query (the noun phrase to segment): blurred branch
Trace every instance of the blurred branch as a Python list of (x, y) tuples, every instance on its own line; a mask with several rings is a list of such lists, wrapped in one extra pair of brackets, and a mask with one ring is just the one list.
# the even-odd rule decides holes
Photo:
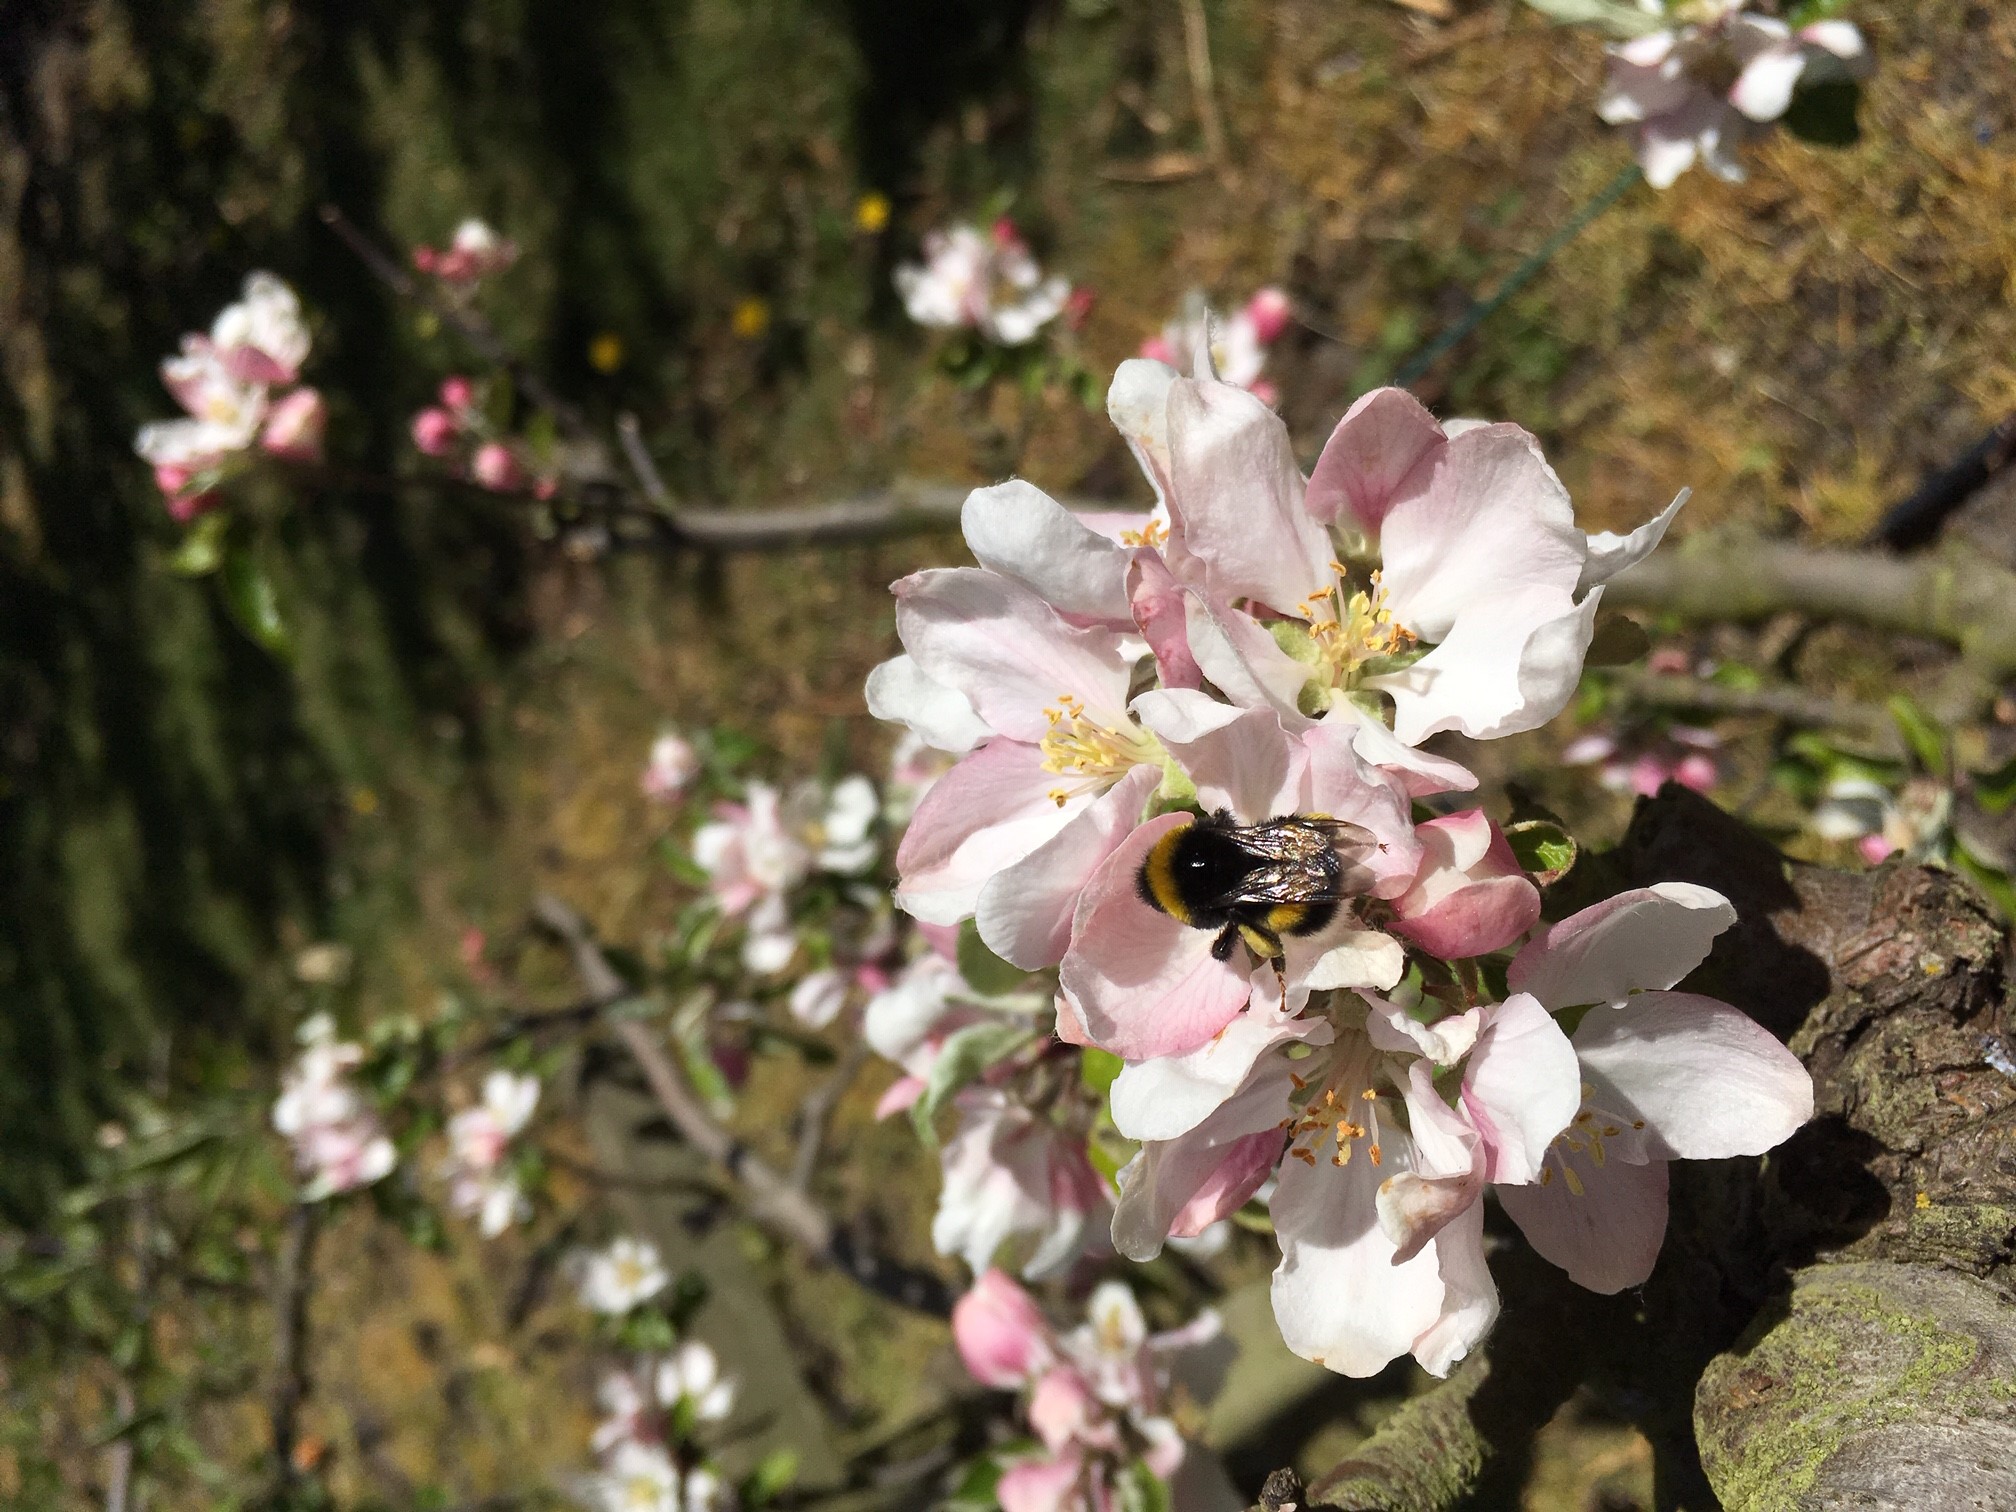
[(865, 1041), (857, 1040), (849, 1047), (835, 1071), (808, 1096), (801, 1107), (797, 1146), (790, 1178), (792, 1187), (801, 1192), (809, 1190), (823, 1148), (828, 1124), (835, 1108), (865, 1064), (869, 1051)]
[(1867, 543), (1872, 546), (1886, 546), (1895, 550), (1908, 550), (1932, 543), (1947, 519), (2016, 458), (2016, 414), (2006, 417), (1955, 463), (1925, 477), (1917, 490), (1886, 513)]
[(300, 1411), (310, 1391), (308, 1313), (312, 1282), (314, 1248), (319, 1226), (319, 1212), (315, 1204), (298, 1200), (291, 1209), (278, 1280), (276, 1362), (278, 1379), (271, 1404), (270, 1418), (277, 1481), (282, 1488), (292, 1486), (297, 1476), (296, 1453)]
[(1636, 702), (1654, 707), (1736, 715), (1762, 714), (1795, 726), (1842, 731), (1860, 735), (1902, 755), (1902, 745), (1892, 716), (1880, 706), (1838, 700), (1789, 686), (1748, 688), (1727, 686), (1699, 678), (1626, 669), (1614, 674), (1618, 689)]
[[(636, 1062), (661, 1109), (682, 1138), (729, 1177), (741, 1193), (751, 1218), (819, 1263), (831, 1265), (876, 1294), (908, 1307), (942, 1316), (950, 1313), (951, 1293), (938, 1277), (894, 1263), (858, 1246), (825, 1210), (718, 1124), (687, 1085), (647, 1025), (635, 1019), (617, 1019), (611, 1027)], [(534, 917), (566, 944), (588, 997), (607, 1007), (630, 995), (630, 989), (610, 964), (579, 914), (555, 896), (543, 893), (534, 898)]]
[(1214, 70), (1210, 46), (1207, 20), (1201, 0), (1179, 0), (1183, 23), (1186, 60), (1194, 101), (1206, 153), (1218, 173), (1223, 175), (1229, 166), (1227, 144), (1216, 97)]

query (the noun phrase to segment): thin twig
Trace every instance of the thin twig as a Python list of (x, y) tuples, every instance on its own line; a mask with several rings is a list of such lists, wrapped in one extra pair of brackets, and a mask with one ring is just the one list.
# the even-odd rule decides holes
[(801, 1107), (797, 1147), (790, 1177), (791, 1185), (800, 1192), (808, 1191), (822, 1153), (828, 1124), (835, 1108), (865, 1064), (869, 1053), (865, 1042), (857, 1040), (850, 1045), (833, 1073), (807, 1097)]
[[(637, 1064), (662, 1111), (685, 1141), (733, 1180), (751, 1217), (771, 1232), (793, 1244), (816, 1262), (832, 1265), (878, 1295), (914, 1309), (942, 1316), (950, 1313), (951, 1295), (938, 1277), (904, 1267), (857, 1246), (825, 1210), (713, 1120), (647, 1026), (636, 1019), (619, 1019), (611, 1027)], [(534, 916), (565, 943), (589, 998), (611, 1005), (629, 995), (629, 989), (610, 964), (579, 915), (557, 897), (542, 893), (534, 900)]]
[(319, 217), (379, 279), (400, 296), (418, 302), (465, 338), (486, 360), (510, 373), (516, 387), (551, 416), (571, 440), (588, 441), (593, 439), (580, 411), (549, 385), (539, 374), (517, 360), (497, 333), (479, 313), (458, 302), (443, 297), (431, 284), (413, 277), (380, 248), (335, 204), (324, 204)]
[(2016, 413), (2005, 418), (1955, 462), (1924, 478), (1917, 490), (1886, 513), (1866, 544), (1907, 551), (1934, 541), (1948, 518), (2007, 466), (2016, 461)]
[(1639, 703), (1667, 709), (1690, 709), (1719, 714), (1763, 714), (1795, 726), (1852, 732), (1902, 753), (1893, 717), (1882, 707), (1841, 700), (1787, 686), (1748, 688), (1727, 686), (1699, 678), (1634, 670), (1617, 673), (1620, 690)]
[(1222, 175), (1228, 164), (1227, 142), (1216, 99), (1214, 70), (1210, 48), (1207, 20), (1201, 0), (1180, 0), (1184, 31), (1186, 62), (1190, 76), (1193, 98), (1207, 156)]
[(639, 422), (634, 414), (625, 412), (618, 417), (617, 430), (621, 447), (642, 491), (651, 504), (663, 513), (672, 514), (675, 508), (674, 501), (644, 443)]
[(296, 1452), (300, 1411), (310, 1392), (308, 1311), (313, 1277), (313, 1254), (319, 1226), (318, 1205), (298, 1200), (291, 1210), (278, 1281), (276, 1359), (277, 1380), (271, 1406), (271, 1426), (276, 1476), (281, 1487), (291, 1486), (297, 1478)]

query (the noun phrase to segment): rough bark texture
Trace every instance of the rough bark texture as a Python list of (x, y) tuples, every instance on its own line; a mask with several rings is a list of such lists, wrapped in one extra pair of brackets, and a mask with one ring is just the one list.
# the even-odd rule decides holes
[(1688, 986), (1733, 1001), (1790, 1043), (1816, 1079), (1816, 1119), (1768, 1158), (1675, 1164), (1668, 1238), (1657, 1270), (1640, 1293), (1613, 1300), (1581, 1294), (1516, 1247), (1494, 1258), (1506, 1304), (1500, 1326), (1477, 1357), (1393, 1417), (1345, 1463), (1311, 1487), (1317, 1505), (1427, 1512), (1518, 1481), (1531, 1436), (1578, 1383), (1632, 1417), (1653, 1442), (1660, 1507), (1759, 1512), (2016, 1507), (2016, 1050), (2007, 1037), (2007, 932), (1985, 902), (1953, 874), (1903, 864), (1855, 875), (1790, 864), (1743, 826), (1697, 796), (1672, 786), (1641, 807), (1618, 850), (1585, 860), (1548, 900), (1551, 918), (1628, 887), (1681, 879), (1715, 887), (1734, 901), (1740, 918)]

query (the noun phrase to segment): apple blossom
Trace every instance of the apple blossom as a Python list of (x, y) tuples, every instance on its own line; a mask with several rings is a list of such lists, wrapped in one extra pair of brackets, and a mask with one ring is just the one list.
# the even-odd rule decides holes
[(1210, 371), (1220, 380), (1251, 392), (1271, 404), (1276, 396), (1273, 387), (1262, 378), (1268, 349), (1286, 329), (1290, 308), (1288, 297), (1281, 289), (1269, 287), (1256, 292), (1235, 314), (1221, 319), (1198, 293), (1187, 296), (1178, 317), (1163, 328), (1159, 335), (1143, 343), (1139, 355), (1174, 367), (1187, 367), (1204, 352)]
[(1184, 1328), (1151, 1335), (1131, 1289), (1110, 1280), (1093, 1289), (1084, 1323), (1061, 1335), (1049, 1325), (1031, 1297), (1002, 1272), (990, 1269), (953, 1308), (954, 1337), (963, 1361), (982, 1385), (1022, 1393), (1021, 1411), (1041, 1447), (1033, 1453), (1019, 1453), (1004, 1468), (995, 1492), (1003, 1512), (1102, 1512), (1119, 1504), (1119, 1488), (1127, 1476), (1143, 1472), (1166, 1484), (1169, 1506), (1182, 1512), (1230, 1512), (1243, 1504), (1213, 1458), (1189, 1445), (1167, 1411), (1177, 1357), (1201, 1349), (1218, 1355), (1215, 1371), (1193, 1372), (1207, 1397), (1223, 1371), (1219, 1320), (1208, 1310)]
[(1021, 1272), (1032, 1280), (1062, 1273), (1090, 1247), (1103, 1245), (1110, 1206), (1105, 1188), (1087, 1159), (1083, 1140), (1029, 1110), (1002, 1088), (972, 1085), (954, 1098), (961, 1126), (942, 1151), (943, 1185), (932, 1227), (932, 1243), (940, 1254), (960, 1256), (976, 1274), (988, 1269), (1003, 1245), (1019, 1234), (1030, 1236), (1029, 1251)]
[(317, 390), (303, 386), (295, 389), (270, 408), (260, 433), (259, 444), (264, 451), (288, 460), (313, 462), (320, 460), (327, 418), (325, 401)]
[(663, 1445), (628, 1440), (616, 1444), (603, 1469), (579, 1480), (579, 1497), (592, 1512), (712, 1512), (722, 1504), (722, 1486), (716, 1473), (704, 1467), (682, 1470)]
[(988, 231), (962, 224), (928, 233), (923, 242), (924, 262), (899, 266), (894, 278), (910, 319), (930, 328), (972, 330), (1007, 347), (1025, 344), (1065, 309), (1072, 287), (1064, 277), (1045, 277), (1013, 223), (1003, 218)]
[(1608, 730), (1596, 729), (1571, 741), (1560, 756), (1565, 765), (1597, 765), (1599, 781), (1608, 790), (1652, 797), (1666, 781), (1674, 781), (1696, 792), (1708, 792), (1720, 782), (1722, 773), (1713, 753), (1720, 748), (1721, 738), (1713, 730), (1676, 724), (1657, 736), (1624, 738)]
[(1822, 21), (1794, 30), (1778, 18), (1741, 9), (1741, 0), (1710, 0), (1697, 22), (1648, 34), (1611, 46), (1608, 80), (1597, 111), (1607, 123), (1635, 125), (1638, 159), (1649, 183), (1663, 190), (1698, 161), (1723, 180), (1740, 181), (1745, 175), (1735, 150), (1787, 112), (1796, 89), (1806, 84), (1865, 77), (1874, 65), (1859, 29), (1844, 21)]
[[(1535, 1249), (1586, 1288), (1608, 1294), (1639, 1284), (1649, 1276), (1664, 1238), (1668, 1160), (1759, 1155), (1783, 1142), (1813, 1115), (1812, 1079), (1796, 1056), (1737, 1008), (1709, 997), (1670, 990), (1705, 958), (1713, 940), (1735, 917), (1720, 895), (1692, 884), (1670, 883), (1618, 895), (1536, 934), (1513, 960), (1508, 978), (1513, 991), (1556, 1011), (1590, 1004), (1570, 1038), (1579, 1064), (1579, 1106), (1569, 1124), (1541, 1148), (1537, 1181), (1523, 1168), (1536, 1150), (1538, 1130), (1522, 1130), (1519, 1184), (1498, 1186), (1499, 1199)], [(1490, 1119), (1512, 1079), (1496, 1095), (1464, 1086), (1463, 1103), (1487, 1115), (1479, 1121), (1488, 1148), (1501, 1143)]]
[(685, 1403), (697, 1423), (722, 1422), (732, 1411), (736, 1393), (735, 1380), (721, 1376), (718, 1358), (710, 1347), (700, 1341), (689, 1341), (680, 1346), (658, 1366), (655, 1378), (656, 1394), (661, 1404), (671, 1411)]
[(576, 1260), (579, 1301), (591, 1311), (610, 1316), (622, 1316), (661, 1293), (672, 1281), (655, 1244), (635, 1237), (622, 1235), (604, 1249), (580, 1255)]
[(540, 1086), (538, 1078), (497, 1069), (485, 1077), (481, 1102), (454, 1115), (446, 1126), (451, 1154), (442, 1171), (450, 1182), (450, 1206), (458, 1213), (478, 1215), (480, 1232), (489, 1239), (532, 1213), (515, 1174), (502, 1168), (510, 1142), (529, 1122), (539, 1100)]
[(691, 743), (676, 731), (664, 730), (653, 742), (640, 784), (644, 796), (652, 801), (664, 804), (675, 803), (688, 786), (700, 775), (702, 764), (698, 753)]
[(388, 1175), (396, 1164), (396, 1152), (376, 1113), (348, 1076), (365, 1058), (361, 1045), (337, 1040), (333, 1022), (327, 1014), (317, 1014), (303, 1023), (297, 1035), (303, 1050), (285, 1076), (271, 1116), (274, 1129), (289, 1139), (303, 1183), (301, 1199), (311, 1202), (369, 1185)]
[(453, 285), (472, 287), (482, 279), (507, 268), (516, 261), (518, 250), (515, 243), (503, 238), (485, 222), (476, 218), (467, 218), (458, 224), (448, 248), (442, 251), (425, 244), (413, 248), (412, 259), (415, 268)]
[(242, 381), (267, 387), (283, 387), (296, 381), (310, 351), (311, 338), (304, 321), (298, 296), (287, 284), (270, 273), (255, 272), (247, 276), (238, 301), (225, 307), (214, 320), (208, 342), (228, 370)]
[(411, 423), (411, 435), (416, 448), (426, 456), (443, 456), (451, 453), (460, 434), (460, 424), (452, 413), (442, 408), (428, 407), (416, 413)]
[(1397, 900), (1394, 933), (1435, 955), (1448, 959), (1483, 956), (1517, 941), (1540, 918), (1540, 892), (1526, 876), (1500, 829), (1478, 809), (1423, 822), (1414, 832), (1424, 847), (1424, 861), (1409, 890)]

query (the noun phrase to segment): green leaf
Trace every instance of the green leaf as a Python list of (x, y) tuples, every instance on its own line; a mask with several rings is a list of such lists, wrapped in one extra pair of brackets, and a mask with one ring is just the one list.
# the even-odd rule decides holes
[(976, 1460), (969, 1467), (965, 1476), (944, 1504), (945, 1512), (998, 1512), (997, 1488), (1005, 1467), (998, 1458), (990, 1455)]
[(798, 1473), (799, 1457), (795, 1449), (784, 1447), (769, 1452), (741, 1484), (740, 1505), (751, 1512), (761, 1508), (792, 1485)]
[(223, 561), (223, 545), (232, 519), (224, 510), (214, 510), (199, 517), (188, 529), (167, 563), (169, 570), (185, 577), (200, 577), (216, 571)]
[(1537, 885), (1544, 888), (1559, 880), (1572, 868), (1579, 853), (1578, 844), (1563, 827), (1549, 820), (1529, 819), (1508, 824), (1504, 831), (1515, 855)]
[(1171, 1512), (1171, 1501), (1168, 1486), (1142, 1463), (1136, 1462), (1127, 1467), (1118, 1478), (1119, 1505), (1123, 1512)]
[(1934, 776), (1943, 775), (1948, 769), (1948, 747), (1945, 735), (1937, 726), (1907, 695), (1897, 694), (1888, 701), (1887, 708), (1906, 744), (1924, 770)]
[(995, 1064), (1030, 1044), (1036, 1036), (1026, 1025), (1006, 1020), (992, 1020), (964, 1027), (948, 1037), (933, 1064), (926, 1088), (910, 1111), (919, 1138), (930, 1144), (936, 1143), (935, 1116), (944, 1103)]
[(1014, 991), (1024, 983), (1030, 974), (999, 957), (979, 938), (975, 921), (968, 919), (960, 925), (955, 960), (961, 976), (973, 990), (983, 996), (998, 996)]
[(1849, 147), (1861, 140), (1858, 114), (1861, 90), (1858, 84), (1850, 79), (1835, 79), (1809, 85), (1796, 93), (1782, 120), (1787, 130), (1802, 140), (1818, 146)]
[(1953, 858), (1955, 865), (1985, 892), (2007, 919), (2016, 921), (2016, 880), (2012, 880), (2010, 874), (1977, 858), (1964, 845), (1955, 847)]
[(1973, 794), (1980, 807), (1992, 814), (2004, 813), (2016, 800), (2016, 757), (1991, 772), (1976, 774), (1972, 780)]
[(1104, 1098), (1124, 1065), (1122, 1058), (1110, 1052), (1092, 1047), (1081, 1050), (1080, 1074), (1082, 1085), (1097, 1097)]
[(1588, 667), (1608, 667), (1625, 665), (1638, 661), (1649, 652), (1651, 644), (1648, 634), (1638, 622), (1622, 614), (1604, 616), (1598, 623), (1583, 663)]
[(248, 549), (233, 543), (224, 551), (219, 578), (227, 607), (240, 628), (272, 655), (284, 661), (291, 661), (293, 650), (291, 640), (282, 619), (276, 594), (271, 583)]
[(1661, 29), (1666, 23), (1663, 17), (1648, 12), (1625, 0), (1527, 0), (1528, 5), (1558, 24), (1593, 26), (1619, 39), (1628, 39)]

